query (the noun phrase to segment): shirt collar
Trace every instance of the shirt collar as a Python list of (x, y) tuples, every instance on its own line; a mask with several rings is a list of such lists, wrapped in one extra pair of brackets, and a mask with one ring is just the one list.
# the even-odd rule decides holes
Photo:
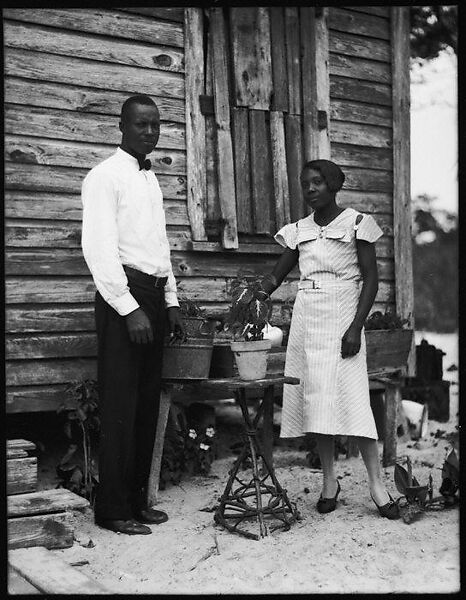
[(118, 147), (115, 154), (118, 157), (133, 165), (138, 171), (139, 169), (139, 164), (137, 159), (133, 156), (132, 155), (125, 151), (120, 147)]

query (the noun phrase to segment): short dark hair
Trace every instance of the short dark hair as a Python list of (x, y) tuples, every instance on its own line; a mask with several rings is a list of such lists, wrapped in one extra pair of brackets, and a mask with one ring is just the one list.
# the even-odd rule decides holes
[(157, 107), (156, 103), (149, 96), (145, 94), (137, 94), (139, 95), (134, 95), (128, 98), (122, 105), (121, 110), (120, 120), (123, 121), (127, 118), (128, 113), (131, 106), (136, 104), (140, 105), (153, 106)]
[(329, 191), (336, 193), (342, 188), (345, 180), (345, 175), (339, 166), (335, 163), (331, 161), (323, 159), (318, 159), (316, 160), (312, 160), (305, 163), (302, 170), (309, 169), (313, 169), (320, 172), (326, 183)]

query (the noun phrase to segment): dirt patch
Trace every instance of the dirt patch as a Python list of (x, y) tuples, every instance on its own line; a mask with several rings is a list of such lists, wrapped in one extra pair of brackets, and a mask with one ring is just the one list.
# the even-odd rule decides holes
[[(449, 593), (459, 591), (459, 508), (425, 514), (411, 524), (381, 518), (370, 498), (362, 459), (340, 457), (337, 466), (342, 490), (336, 512), (320, 515), (314, 507), (321, 490), (321, 472), (309, 468), (304, 451), (280, 444), (274, 448), (274, 460), (278, 479), (298, 508), (302, 518), (287, 531), (276, 531), (260, 541), (249, 540), (230, 533), (214, 524), (212, 510), (224, 488), (234, 456), (229, 448), (241, 429), (239, 411), (231, 407), (217, 415), (217, 430), (220, 441), (219, 458), (214, 462), (209, 476), (185, 477), (179, 485), (169, 487), (160, 493), (159, 507), (169, 513), (169, 521), (152, 529), (152, 535), (132, 537), (118, 534), (96, 527), (90, 510), (74, 515), (75, 542), (72, 548), (52, 551), (70, 563), (81, 563), (80, 570), (107, 587), (110, 593), (160, 594), (353, 593)], [(424, 483), (432, 473), (436, 494), (441, 484), (441, 468), (449, 443), (445, 436), (456, 433), (457, 408), (453, 408), (449, 423), (429, 422), (429, 432), (425, 440), (398, 443), (398, 454), (411, 456), (415, 478)], [(45, 452), (41, 465), (41, 486), (53, 487), (53, 457)], [(393, 481), (393, 467), (383, 470), (387, 488), (395, 498), (399, 496)], [(457, 391), (452, 389), (452, 407), (457, 407)], [(446, 432), (439, 438), (434, 436), (438, 429)]]

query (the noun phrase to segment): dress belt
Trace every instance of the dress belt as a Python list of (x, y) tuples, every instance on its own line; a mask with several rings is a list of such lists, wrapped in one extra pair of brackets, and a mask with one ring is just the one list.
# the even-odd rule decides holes
[(123, 265), (123, 269), (128, 276), (132, 278), (136, 281), (138, 280), (145, 283), (150, 285), (151, 287), (162, 288), (167, 284), (168, 277), (157, 277), (157, 276), (144, 273), (143, 272), (128, 266)]
[(298, 290), (320, 289), (324, 289), (328, 287), (340, 287), (344, 286), (348, 287), (353, 286), (359, 286), (359, 280), (345, 280), (341, 279), (331, 280), (323, 280), (306, 279), (299, 281), (298, 286)]

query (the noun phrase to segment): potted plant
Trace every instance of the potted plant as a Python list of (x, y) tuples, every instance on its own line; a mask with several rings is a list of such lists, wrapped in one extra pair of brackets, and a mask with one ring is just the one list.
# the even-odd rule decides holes
[(167, 379), (171, 378), (192, 380), (208, 378), (209, 374), (212, 355), (215, 321), (205, 316), (205, 311), (194, 301), (185, 298), (180, 301), (180, 308), (187, 335), (186, 339), (173, 342), (167, 338), (165, 343), (162, 372), (162, 378)]
[(365, 333), (368, 371), (374, 371), (386, 368), (405, 368), (411, 346), (413, 333), (412, 329), (408, 327), (408, 319), (402, 319), (395, 313), (387, 309), (384, 314), (380, 311), (373, 312), (367, 319), (365, 323)]
[(232, 301), (225, 323), (224, 329), (232, 334), (233, 340), (229, 343), (235, 358), (240, 379), (250, 380), (264, 378), (267, 371), (267, 354), (271, 346), (271, 339), (264, 339), (264, 329), (268, 323), (271, 312), (271, 300), (262, 288), (261, 279), (257, 277), (244, 277), (233, 278), (230, 288), (230, 294)]

